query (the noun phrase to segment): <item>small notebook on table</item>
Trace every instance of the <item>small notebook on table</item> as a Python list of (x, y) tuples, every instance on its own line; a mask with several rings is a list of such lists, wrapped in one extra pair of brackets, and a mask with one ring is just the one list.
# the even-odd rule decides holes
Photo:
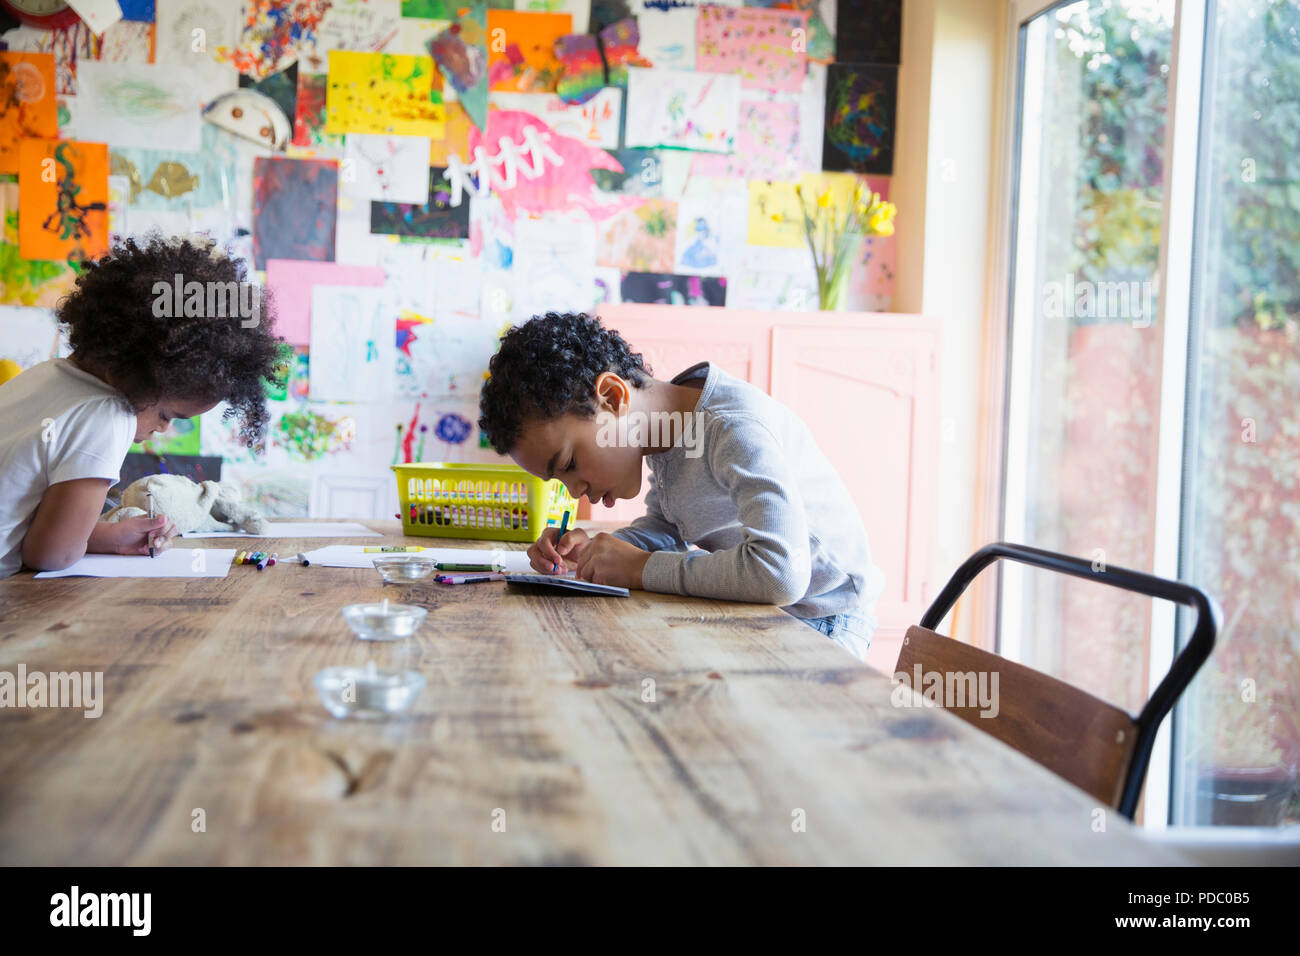
[(538, 574), (508, 574), (506, 578), (507, 583), (520, 585), (542, 587), (573, 593), (609, 596), (630, 597), (629, 589), (622, 587), (598, 584), (579, 579), (573, 576)]

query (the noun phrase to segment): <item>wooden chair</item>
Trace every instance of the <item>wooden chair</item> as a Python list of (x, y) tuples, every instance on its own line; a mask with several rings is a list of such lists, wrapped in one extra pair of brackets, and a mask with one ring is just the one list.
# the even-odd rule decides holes
[[(1157, 729), (1213, 648), (1222, 615), (1216, 602), (1197, 587), (1114, 566), (1096, 572), (1086, 560), (1019, 545), (996, 543), (980, 549), (959, 568), (916, 626), (908, 628), (895, 670), (921, 695), (940, 686), (956, 695), (930, 693), (930, 698), (966, 721), (1015, 748), (1129, 818), (1134, 817)], [(1139, 714), (1134, 716), (1071, 685), (996, 655), (941, 635), (935, 630), (964, 590), (983, 568), (1002, 558), (1177, 602), (1196, 610), (1193, 634)], [(986, 690), (992, 690), (992, 674), (997, 674), (997, 707), (982, 707), (976, 695), (965, 694), (975, 686), (961, 675), (985, 675)]]

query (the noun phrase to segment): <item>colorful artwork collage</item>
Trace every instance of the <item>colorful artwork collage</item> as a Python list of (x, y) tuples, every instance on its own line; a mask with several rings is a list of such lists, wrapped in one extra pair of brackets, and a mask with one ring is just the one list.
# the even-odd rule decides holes
[[(122, 6), (127, 17), (107, 26), (17, 27), (0, 34), (0, 357), (23, 367), (66, 352), (53, 313), (86, 261), (106, 253), (115, 239), (148, 234), (207, 233), (237, 256), (273, 294), (277, 332), (287, 341), (282, 378), (267, 387), (272, 422), (262, 448), (242, 448), (218, 408), (135, 450), (186, 466), (186, 459), (223, 460), (222, 474), (275, 516), (357, 514), (357, 488), (372, 489), (374, 517), (391, 516), (391, 464), (419, 460), (497, 461), (477, 430), (477, 392), (500, 333), (543, 309), (588, 310), (616, 301), (754, 309), (814, 309), (817, 288), (793, 196), (809, 176), (838, 188), (859, 178), (886, 197), (892, 172), (900, 0), (777, 0), (773, 2), (636, 0), (593, 8), (591, 0), (157, 0)], [(893, 296), (893, 239), (865, 242), (848, 307), (888, 310)]]

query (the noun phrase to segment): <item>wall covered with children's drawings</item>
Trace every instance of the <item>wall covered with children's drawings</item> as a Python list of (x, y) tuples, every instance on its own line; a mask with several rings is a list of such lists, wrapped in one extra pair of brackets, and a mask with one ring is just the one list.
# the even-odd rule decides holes
[[(274, 294), (277, 330), (287, 341), (282, 379), (267, 386), (272, 418), (263, 449), (240, 448), (217, 408), (136, 450), (162, 457), (170, 469), (210, 477), (215, 464), (271, 515), (387, 517), (396, 509), (391, 464), (417, 460), (498, 460), (477, 430), (477, 393), (498, 336), (511, 324), (549, 310), (591, 310), (603, 302), (653, 302), (750, 310), (818, 308), (817, 282), (793, 188), (826, 193), (856, 176), (887, 199), (893, 160), (901, 0), (720, 0), (145, 0), (122, 0), (94, 23), (0, 24), (0, 370), (22, 368), (64, 352), (52, 312), (84, 261), (105, 253), (114, 237), (207, 232), (237, 255)], [(867, 238), (847, 296), (850, 310), (888, 311), (893, 297), (893, 239)]]

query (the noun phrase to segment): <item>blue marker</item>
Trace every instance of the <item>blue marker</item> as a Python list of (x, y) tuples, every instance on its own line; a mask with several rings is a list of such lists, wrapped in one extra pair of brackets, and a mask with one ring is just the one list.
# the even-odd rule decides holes
[[(557, 549), (567, 529), (570, 513), (567, 509), (563, 515), (556, 541)], [(559, 563), (553, 564), (553, 573), (558, 572)]]

